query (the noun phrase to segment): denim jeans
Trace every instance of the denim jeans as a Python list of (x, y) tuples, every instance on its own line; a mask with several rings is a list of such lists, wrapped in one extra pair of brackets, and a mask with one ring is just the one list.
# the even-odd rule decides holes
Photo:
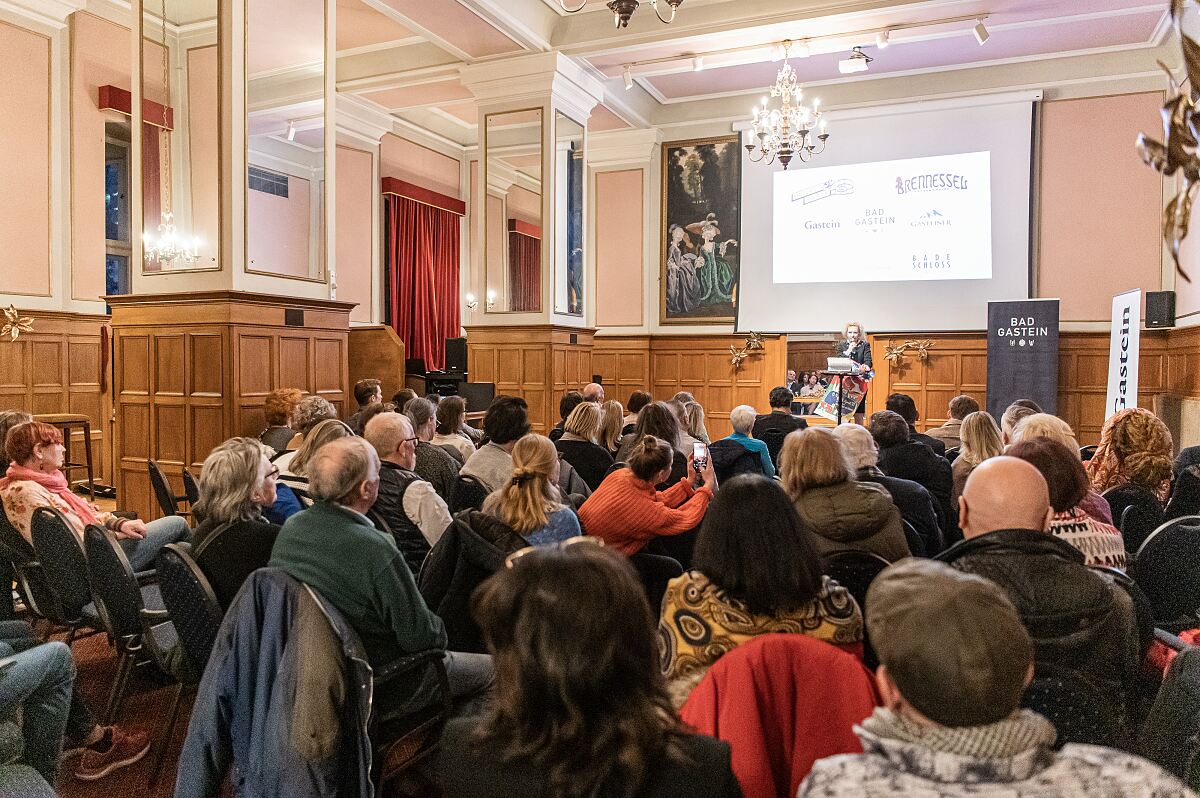
[(24, 741), (24, 761), (41, 774), (52, 787), (56, 781), (63, 737), (72, 700), (75, 669), (70, 650), (63, 642), (51, 642), (18, 651), (6, 642), (0, 642), (0, 716), (10, 719), (19, 707), (22, 711), (22, 730)]
[[(71, 690), (70, 705), (65, 732), (66, 740), (72, 745), (79, 745), (90, 736), (97, 725), (97, 720), (76, 689)], [(24, 652), (42, 645), (42, 641), (37, 637), (28, 623), (18, 620), (0, 621), (0, 651)]]
[(158, 554), (165, 545), (180, 542), (191, 542), (191, 532), (186, 520), (180, 516), (167, 516), (147, 523), (144, 539), (121, 539), (120, 544), (134, 572), (152, 569)]

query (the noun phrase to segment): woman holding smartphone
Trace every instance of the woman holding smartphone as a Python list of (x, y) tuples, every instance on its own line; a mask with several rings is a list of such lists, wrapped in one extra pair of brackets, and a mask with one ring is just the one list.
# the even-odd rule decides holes
[[(873, 361), (870, 345), (865, 340), (865, 334), (861, 323), (852, 321), (845, 325), (843, 331), (844, 338), (836, 346), (837, 356), (849, 358), (854, 362), (856, 375), (869, 380), (873, 369)], [(862, 426), (864, 421), (866, 408), (866, 395), (865, 392), (855, 412), (854, 422)]]

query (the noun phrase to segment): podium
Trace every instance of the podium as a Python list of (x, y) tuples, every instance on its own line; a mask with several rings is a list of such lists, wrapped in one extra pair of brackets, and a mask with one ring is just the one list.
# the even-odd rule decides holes
[(845, 389), (844, 377), (851, 377), (863, 379), (869, 384), (872, 378), (860, 375), (856, 369), (848, 371), (838, 371), (824, 370), (815, 372), (823, 377), (834, 378), (838, 378), (838, 398), (837, 411), (835, 414), (834, 425), (839, 426), (842, 422), (843, 416), (846, 415), (843, 411), (844, 399), (844, 387)]

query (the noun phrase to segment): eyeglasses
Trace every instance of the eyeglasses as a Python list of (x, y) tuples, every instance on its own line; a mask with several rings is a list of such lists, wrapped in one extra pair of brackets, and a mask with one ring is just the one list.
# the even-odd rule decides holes
[(505, 558), (505, 567), (511, 569), (518, 560), (534, 552), (553, 550), (564, 550), (576, 545), (585, 545), (604, 546), (604, 542), (601, 538), (586, 536), (576, 536), (556, 543), (540, 546), (528, 546), (513, 552)]
[(420, 440), (419, 437), (413, 436), (415, 437), (407, 438), (403, 439), (403, 442), (415, 444)]
[(272, 479), (278, 478), (280, 474), (280, 470), (277, 466), (273, 466), (271, 470), (264, 477)]

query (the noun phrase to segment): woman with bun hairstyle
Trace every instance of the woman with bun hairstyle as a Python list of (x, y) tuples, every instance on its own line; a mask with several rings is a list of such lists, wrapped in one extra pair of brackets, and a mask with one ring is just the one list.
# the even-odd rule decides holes
[(513, 469), (510, 481), (487, 497), (481, 511), (498, 518), (521, 535), (531, 545), (546, 545), (581, 535), (580, 525), (574, 510), (560, 501), (561, 496), (557, 486), (560, 474), (558, 451), (550, 438), (535, 434), (528, 434), (519, 439), (512, 450)]
[(674, 452), (671, 444), (652, 435), (644, 435), (638, 440), (628, 459), (628, 468), (619, 469), (608, 476), (580, 508), (579, 518), (587, 534), (602, 538), (607, 545), (627, 555), (635, 553), (656, 537), (677, 535), (696, 528), (703, 518), (716, 488), (716, 478), (709, 460), (697, 472), (690, 454), (687, 459), (688, 473), (697, 475), (695, 486), (686, 476), (664, 491), (656, 490), (655, 485), (667, 480), (671, 472)]

